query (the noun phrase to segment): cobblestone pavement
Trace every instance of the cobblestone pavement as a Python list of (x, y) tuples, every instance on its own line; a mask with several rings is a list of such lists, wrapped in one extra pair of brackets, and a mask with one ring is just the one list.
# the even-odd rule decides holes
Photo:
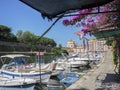
[(114, 67), (115, 67), (112, 60), (112, 53), (109, 49), (109, 51), (105, 53), (105, 56), (103, 61), (97, 66), (92, 69), (85, 75), (79, 80), (69, 87), (68, 86), (67, 90), (120, 90), (120, 76), (115, 74), (114, 71)]

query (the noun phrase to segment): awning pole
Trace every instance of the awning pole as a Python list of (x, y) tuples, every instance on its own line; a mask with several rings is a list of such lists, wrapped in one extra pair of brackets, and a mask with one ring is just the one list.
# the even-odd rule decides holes
[[(117, 54), (117, 61), (115, 69), (115, 73), (120, 75), (120, 46), (119, 41), (120, 43), (119, 37), (115, 37), (115, 43), (116, 41), (115, 45), (116, 43), (115, 48), (116, 51), (115, 51)], [(116, 71), (116, 69), (117, 69), (117, 70)]]
[[(40, 40), (41, 40), (42, 37), (54, 26), (57, 22), (59, 20), (65, 15), (63, 13), (62, 15), (58, 17), (48, 29), (40, 36), (41, 37), (37, 39), (36, 43)], [(40, 77), (40, 86), (42, 90), (42, 86), (41, 79), (42, 79), (41, 76), (41, 65), (39, 61), (39, 65)], [(40, 52), (40, 48), (38, 51)], [(39, 52), (39, 54), (40, 54), (40, 53)]]

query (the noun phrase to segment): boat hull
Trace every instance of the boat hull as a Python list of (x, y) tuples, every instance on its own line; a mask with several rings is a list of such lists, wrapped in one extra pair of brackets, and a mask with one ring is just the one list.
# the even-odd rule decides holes
[(28, 78), (36, 80), (37, 84), (39, 82), (46, 84), (48, 82), (52, 72), (43, 72), (45, 73), (40, 72), (34, 73), (36, 72), (26, 73), (16, 73), (18, 72), (14, 73), (16, 72), (11, 72), (7, 71), (3, 70), (5, 71), (1, 71), (1, 75), (5, 76), (6, 77), (13, 78), (11, 79), (16, 78), (22, 78), (20, 77), (24, 78)]
[(4, 75), (0, 75), (0, 90), (34, 90), (35, 85), (36, 81), (32, 79), (24, 78), (15, 78), (17, 79), (13, 78), (13, 79), (8, 77), (4, 77)]
[(0, 86), (0, 90), (34, 90), (35, 85), (23, 85), (19, 86), (12, 86), (14, 87), (8, 86)]
[(79, 67), (84, 66), (88, 64), (88, 62), (84, 61), (71, 61), (70, 63), (72, 68), (73, 67)]

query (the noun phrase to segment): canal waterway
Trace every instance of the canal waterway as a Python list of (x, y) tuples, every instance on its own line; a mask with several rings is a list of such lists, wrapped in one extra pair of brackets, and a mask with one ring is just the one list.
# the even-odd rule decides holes
[[(60, 83), (59, 79), (55, 76), (54, 76), (52, 77), (51, 77), (47, 85), (40, 84), (36, 85), (36, 86), (35, 90), (65, 90), (67, 88), (64, 84)], [(82, 76), (83, 75), (89, 71), (91, 69), (87, 67), (80, 67), (78, 68), (68, 68), (63, 72), (74, 72), (78, 73), (81, 78)]]
[[(40, 84), (36, 84), (35, 90), (65, 90), (66, 87), (61, 83), (60, 82), (57, 77), (51, 77), (47, 85)], [(49, 63), (53, 61), (53, 59), (54, 61), (56, 57), (54, 56), (48, 55), (44, 56), (40, 56), (38, 57), (34, 55), (31, 56), (31, 61), (29, 61), (34, 63), (38, 60), (42, 63)], [(78, 68), (66, 68), (65, 72), (74, 72), (78, 73), (80, 77), (81, 77), (91, 69), (90, 67), (80, 67)], [(92, 66), (94, 66), (93, 64)]]

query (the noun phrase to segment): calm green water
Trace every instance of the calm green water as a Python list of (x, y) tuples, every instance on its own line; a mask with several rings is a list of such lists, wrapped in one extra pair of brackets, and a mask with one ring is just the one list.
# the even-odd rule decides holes
[[(37, 56), (34, 54), (26, 54), (24, 55), (29, 55), (30, 57), (28, 61), (26, 62), (31, 63), (36, 63), (39, 59), (39, 62), (44, 63), (49, 63), (56, 59), (57, 57), (54, 55), (46, 54), (42, 56)], [(0, 53), (0, 56), (9, 54), (11, 53), (2, 53), (4, 54)], [(1, 59), (0, 62), (0, 69), (2, 65)], [(9, 63), (11, 61), (9, 60), (5, 60), (8, 61), (4, 63)], [(13, 54), (13, 53), (12, 52), (12, 54)], [(15, 54), (15, 53), (14, 52), (14, 54)]]
[[(56, 59), (57, 57), (53, 55), (43, 55), (43, 56), (36, 56), (36, 55), (33, 55), (34, 54), (30, 55), (31, 56), (29, 61), (30, 63), (35, 63), (38, 59), (41, 63), (49, 63)], [(64, 87), (61, 87), (61, 85), (59, 85), (56, 87), (54, 85), (53, 86), (47, 87), (47, 85), (42, 85), (40, 84), (35, 87), (35, 90), (65, 90), (65, 88)], [(72, 71), (72, 72), (87, 72), (88, 68), (68, 68), (70, 71)], [(23, 88), (15, 88), (13, 89), (13, 88), (0, 88), (0, 90), (32, 90), (28, 88), (25, 88), (23, 89)], [(52, 79), (56, 80), (56, 79), (53, 78)], [(1, 63), (0, 63), (1, 64)], [(58, 80), (57, 80), (58, 81)]]

